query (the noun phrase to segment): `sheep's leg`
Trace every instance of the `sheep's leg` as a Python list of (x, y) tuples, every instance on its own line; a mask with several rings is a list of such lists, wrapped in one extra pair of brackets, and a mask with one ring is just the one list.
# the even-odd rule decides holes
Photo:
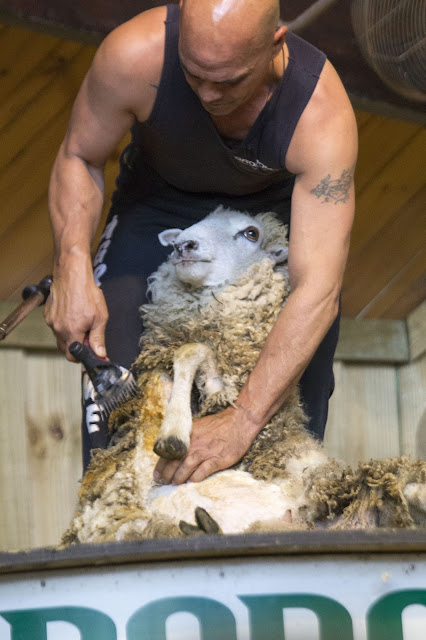
[(180, 459), (184, 457), (188, 450), (192, 428), (192, 416), (190, 403), (192, 386), (196, 374), (199, 370), (204, 381), (205, 392), (210, 394), (220, 390), (221, 384), (215, 368), (213, 352), (208, 346), (201, 344), (188, 344), (177, 349), (174, 358), (174, 373), (173, 388), (168, 406), (154, 446), (155, 453), (163, 458)]

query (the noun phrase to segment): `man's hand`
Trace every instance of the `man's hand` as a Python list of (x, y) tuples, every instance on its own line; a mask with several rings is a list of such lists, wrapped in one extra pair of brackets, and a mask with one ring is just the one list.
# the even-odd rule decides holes
[(229, 407), (220, 413), (194, 421), (189, 451), (184, 460), (168, 460), (160, 458), (154, 472), (154, 478), (168, 484), (180, 484), (188, 481), (199, 482), (216, 472), (230, 467), (237, 463), (244, 455), (250, 446), (256, 434), (253, 430), (253, 424), (245, 424), (244, 414), (239, 410), (233, 407)]
[(58, 348), (65, 353), (68, 360), (76, 362), (67, 349), (73, 341), (83, 342), (86, 335), (88, 335), (90, 346), (99, 357), (106, 357), (105, 342), (105, 328), (108, 316), (105, 300), (102, 292), (92, 279), (84, 282), (82, 277), (77, 285), (66, 277), (55, 277), (45, 307), (45, 318), (47, 323), (53, 330), (57, 339)]

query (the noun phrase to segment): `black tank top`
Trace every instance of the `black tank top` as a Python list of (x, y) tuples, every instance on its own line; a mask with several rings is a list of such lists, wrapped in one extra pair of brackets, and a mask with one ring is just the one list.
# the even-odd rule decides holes
[[(248, 210), (276, 210), (280, 202), (290, 199), (295, 176), (285, 168), (286, 153), (297, 124), (314, 90), (326, 59), (325, 54), (294, 34), (288, 32), (286, 41), (289, 52), (288, 64), (273, 94), (261, 112), (244, 140), (229, 147), (220, 135), (210, 117), (185, 79), (178, 55), (179, 21), (179, 5), (168, 5), (167, 10), (164, 64), (157, 95), (151, 115), (146, 122), (136, 121), (132, 129), (132, 142), (122, 154), (117, 197), (152, 196), (156, 192), (165, 194), (165, 190), (175, 194), (210, 195), (217, 201), (226, 205)], [(249, 204), (258, 202), (259, 206)]]

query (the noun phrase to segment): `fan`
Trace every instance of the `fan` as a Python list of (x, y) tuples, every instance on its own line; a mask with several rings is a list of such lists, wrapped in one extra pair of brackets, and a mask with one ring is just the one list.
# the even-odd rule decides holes
[[(354, 31), (364, 57), (384, 82), (394, 91), (410, 100), (426, 101), (426, 0), (352, 0), (351, 11)], [(287, 25), (290, 30), (297, 31), (311, 23), (337, 0), (317, 0), (308, 9)]]
[(392, 89), (408, 99), (426, 101), (426, 0), (352, 0), (352, 23), (359, 44), (365, 58), (384, 82)]

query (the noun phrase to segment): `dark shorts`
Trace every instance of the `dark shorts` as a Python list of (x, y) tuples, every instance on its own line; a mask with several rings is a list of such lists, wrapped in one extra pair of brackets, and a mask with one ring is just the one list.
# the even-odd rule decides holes
[[(162, 198), (150, 198), (149, 202), (139, 203), (130, 201), (113, 204), (94, 262), (95, 277), (105, 296), (109, 312), (109, 318), (106, 330), (106, 348), (110, 360), (127, 368), (131, 366), (139, 352), (139, 340), (143, 330), (138, 307), (146, 302), (147, 277), (166, 259), (170, 249), (162, 246), (157, 237), (160, 232), (169, 228), (185, 228), (200, 220), (222, 202), (217, 199), (200, 197), (195, 199), (196, 206), (172, 206), (168, 211)], [(334, 381), (332, 365), (337, 342), (340, 316), (338, 316), (322, 342), (300, 381), (301, 392), (306, 411), (310, 419), (308, 428), (319, 440), (323, 439), (328, 411), (328, 401), (334, 387)], [(90, 451), (94, 448), (105, 448), (109, 441), (107, 424), (102, 420), (85, 375), (83, 379), (83, 414), (82, 427), (83, 449), (83, 465), (85, 470), (90, 460)], [(255, 213), (267, 210), (261, 202), (253, 207), (245, 207), (240, 205), (240, 209)], [(239, 207), (233, 202), (225, 202), (226, 206)]]

